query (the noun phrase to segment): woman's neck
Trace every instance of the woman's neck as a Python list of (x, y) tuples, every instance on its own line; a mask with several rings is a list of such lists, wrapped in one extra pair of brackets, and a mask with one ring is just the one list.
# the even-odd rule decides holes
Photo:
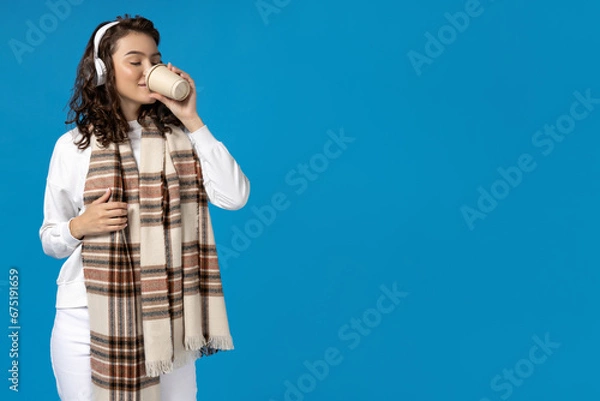
[(120, 106), (121, 110), (127, 121), (137, 120), (141, 106), (137, 103), (130, 102), (122, 98), (121, 97), (121, 102)]

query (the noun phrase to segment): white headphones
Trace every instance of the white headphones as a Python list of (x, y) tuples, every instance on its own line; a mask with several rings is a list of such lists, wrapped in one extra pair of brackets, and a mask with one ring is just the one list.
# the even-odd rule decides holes
[(97, 79), (96, 82), (96, 86), (100, 86), (106, 83), (106, 79), (107, 69), (104, 63), (98, 56), (98, 48), (101, 40), (107, 30), (111, 27), (119, 23), (119, 21), (115, 21), (106, 24), (99, 29), (96, 34), (94, 40), (94, 59), (96, 71), (96, 75)]

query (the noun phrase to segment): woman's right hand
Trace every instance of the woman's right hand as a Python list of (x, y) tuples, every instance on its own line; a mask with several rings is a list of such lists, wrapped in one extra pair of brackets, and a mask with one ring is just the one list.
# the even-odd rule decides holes
[(86, 209), (83, 214), (72, 219), (69, 226), (72, 237), (82, 240), (85, 235), (95, 235), (108, 233), (124, 229), (127, 225), (127, 203), (121, 202), (108, 202), (112, 191), (108, 188), (107, 191), (99, 198), (91, 203)]

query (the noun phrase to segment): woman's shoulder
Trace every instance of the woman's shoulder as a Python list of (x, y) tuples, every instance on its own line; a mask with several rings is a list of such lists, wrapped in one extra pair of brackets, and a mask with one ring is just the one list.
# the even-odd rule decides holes
[(73, 127), (73, 128), (65, 132), (57, 139), (56, 144), (57, 146), (66, 147), (68, 148), (73, 147), (77, 148), (77, 142), (81, 141), (82, 135), (80, 131), (79, 131), (78, 127)]
[(80, 149), (76, 142), (81, 136), (77, 128), (73, 128), (60, 136), (56, 141), (50, 161), (48, 176), (48, 181), (52, 183), (57, 187), (71, 189), (79, 184), (83, 176), (84, 180), (91, 153), (89, 145), (86, 149)]
[(64, 133), (56, 140), (53, 153), (55, 157), (76, 157), (81, 156), (88, 153), (89, 146), (85, 149), (80, 149), (78, 146), (79, 141), (82, 139), (82, 135), (77, 127), (74, 127)]

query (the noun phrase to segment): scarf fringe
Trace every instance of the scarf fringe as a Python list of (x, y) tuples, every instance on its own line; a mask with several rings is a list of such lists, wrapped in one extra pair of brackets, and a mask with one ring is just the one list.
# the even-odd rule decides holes
[(186, 338), (185, 343), (186, 352), (174, 361), (163, 361), (145, 362), (146, 372), (146, 376), (151, 377), (156, 377), (162, 374), (168, 374), (192, 361), (198, 359), (204, 355), (211, 354), (219, 350), (233, 350), (234, 348), (231, 336), (214, 336), (207, 341), (202, 337), (194, 337)]
[(233, 350), (234, 348), (232, 338), (229, 336), (213, 336), (215, 337), (211, 337), (206, 345), (211, 348), (222, 350)]
[(151, 377), (156, 377), (162, 374), (166, 374), (171, 373), (176, 370), (201, 357), (201, 352), (198, 350), (194, 350), (192, 351), (187, 351), (182, 354), (172, 362), (170, 361), (161, 361), (147, 362), (145, 363), (146, 369), (146, 376)]
[(208, 348), (218, 350), (234, 350), (233, 342), (231, 336), (216, 336), (210, 337), (208, 341), (202, 336), (194, 336), (192, 337), (186, 337), (184, 344), (186, 350), (200, 350), (203, 348)]
[(147, 361), (145, 363), (146, 372), (146, 376), (151, 377), (156, 377), (160, 375), (160, 374), (164, 374), (172, 372), (174, 368), (173, 362), (169, 360), (165, 360), (161, 361), (155, 361), (151, 362)]

